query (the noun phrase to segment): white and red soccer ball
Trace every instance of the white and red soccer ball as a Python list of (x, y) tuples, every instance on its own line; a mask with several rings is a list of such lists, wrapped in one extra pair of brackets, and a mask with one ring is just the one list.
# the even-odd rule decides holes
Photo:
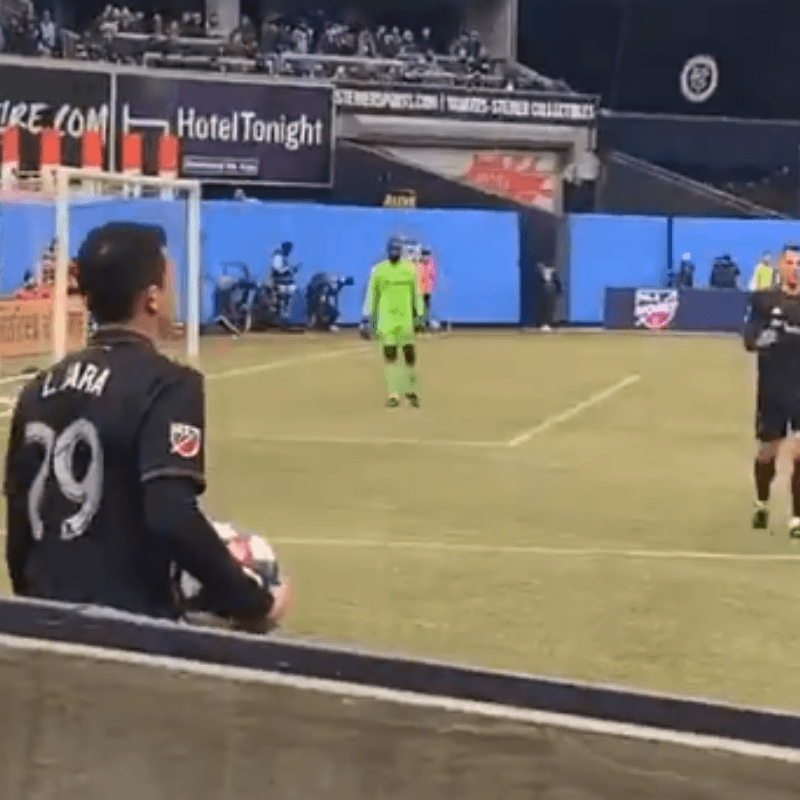
[(280, 582), (279, 568), (276, 556), (272, 548), (262, 537), (257, 534), (239, 530), (230, 523), (214, 521), (213, 525), (220, 538), (225, 542), (229, 551), (234, 558), (251, 577), (264, 587), (277, 586)]
[[(213, 527), (233, 557), (249, 577), (265, 588), (273, 587), (280, 584), (280, 572), (277, 558), (271, 546), (259, 535), (241, 530), (227, 522), (212, 521)], [(186, 608), (192, 611), (206, 612), (211, 610), (204, 607), (201, 583), (188, 573), (182, 572), (179, 577), (178, 584), (182, 602)]]

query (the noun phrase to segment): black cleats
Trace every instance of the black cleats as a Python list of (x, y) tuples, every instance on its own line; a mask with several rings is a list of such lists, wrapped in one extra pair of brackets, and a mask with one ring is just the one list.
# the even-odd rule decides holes
[(758, 530), (765, 530), (768, 528), (769, 520), (769, 511), (764, 507), (757, 507), (754, 511), (752, 519), (752, 528)]

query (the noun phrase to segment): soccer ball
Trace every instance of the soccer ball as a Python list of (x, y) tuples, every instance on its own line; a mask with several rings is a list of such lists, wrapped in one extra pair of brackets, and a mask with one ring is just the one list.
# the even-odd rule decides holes
[(440, 323), (439, 322), (435, 320), (431, 320), (429, 324), (430, 330), (434, 332), (439, 331), (441, 327)]
[[(272, 547), (259, 535), (241, 530), (229, 522), (211, 521), (217, 534), (226, 545), (233, 558), (240, 564), (244, 572), (261, 586), (268, 588), (280, 585), (280, 573), (278, 561)], [(189, 611), (210, 613), (200, 582), (192, 575), (184, 571), (180, 575), (178, 581), (180, 598), (184, 607)]]

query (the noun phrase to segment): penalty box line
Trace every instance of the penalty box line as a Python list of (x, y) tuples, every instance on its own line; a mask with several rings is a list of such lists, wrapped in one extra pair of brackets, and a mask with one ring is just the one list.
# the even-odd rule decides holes
[(233, 437), (241, 440), (280, 444), (305, 444), (369, 446), (389, 446), (393, 445), (490, 449), (507, 449), (516, 448), (553, 428), (574, 418), (584, 411), (605, 401), (624, 389), (640, 381), (642, 377), (638, 374), (631, 374), (558, 413), (546, 418), (535, 426), (506, 441), (493, 441), (409, 438), (372, 437), (304, 436), (251, 436)]
[[(316, 353), (308, 353), (303, 355), (231, 369), (205, 375), (205, 379), (210, 382), (225, 379), (256, 374), (280, 368), (306, 363), (331, 359), (356, 353), (362, 353), (370, 348), (362, 346), (350, 347)], [(32, 379), (34, 375), (19, 375), (0, 378), (0, 385), (23, 383)], [(16, 398), (0, 397), (0, 405), (12, 405), (16, 402)], [(0, 410), (0, 420), (12, 416), (12, 409)]]
[(584, 411), (607, 400), (622, 390), (638, 382), (642, 377), (637, 374), (631, 374), (604, 389), (593, 394), (576, 404), (559, 413), (546, 418), (535, 426), (524, 431), (506, 442), (507, 447), (515, 448), (563, 423), (572, 419)]

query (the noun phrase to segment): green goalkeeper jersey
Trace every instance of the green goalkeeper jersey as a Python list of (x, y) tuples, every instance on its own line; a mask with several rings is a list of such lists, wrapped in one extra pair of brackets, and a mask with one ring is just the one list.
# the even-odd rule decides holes
[(405, 323), (412, 325), (415, 318), (424, 315), (423, 300), (419, 292), (416, 270), (414, 264), (405, 260), (394, 262), (385, 260), (375, 265), (371, 273), (364, 305), (364, 316), (372, 316), (378, 329), (391, 325), (399, 326)]

